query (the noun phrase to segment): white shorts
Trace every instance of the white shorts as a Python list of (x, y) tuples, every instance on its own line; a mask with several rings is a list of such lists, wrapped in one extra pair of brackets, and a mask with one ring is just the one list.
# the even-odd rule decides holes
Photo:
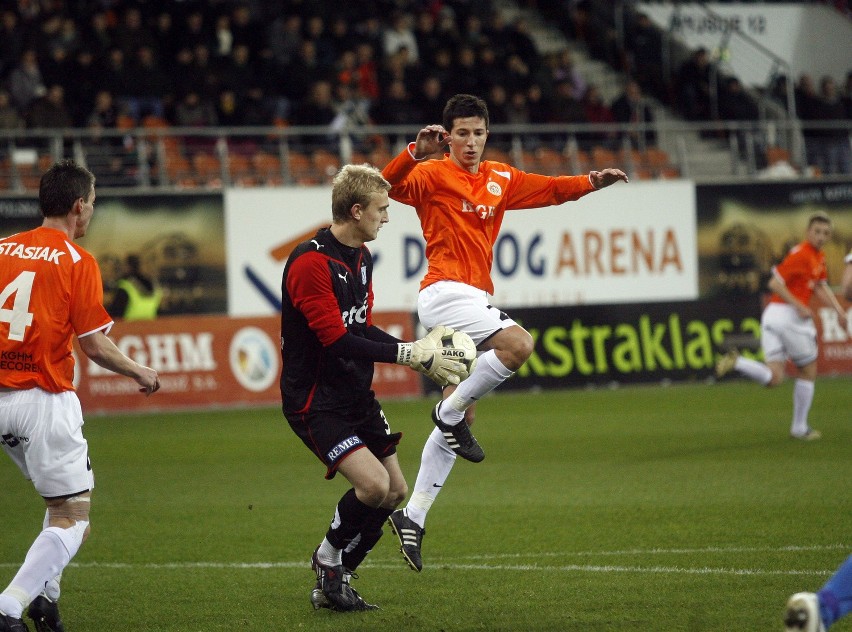
[(467, 333), (477, 346), (499, 331), (517, 324), (506, 314), (490, 304), (488, 294), (482, 290), (462, 283), (450, 281), (441, 281), (430, 285), (419, 292), (417, 305), (419, 321), (429, 330), (440, 324)]
[(91, 490), (94, 486), (94, 479), (88, 456), (88, 445), (82, 433), (83, 419), (79, 400), (75, 392), (50, 393), (37, 388), (22, 390), (0, 390), (0, 443), (28, 480), (32, 481), (39, 494), (46, 498), (68, 496)]
[(803, 367), (815, 361), (818, 354), (816, 326), (811, 318), (801, 318), (791, 305), (772, 302), (768, 304), (763, 312), (761, 322), (761, 344), (766, 362), (782, 362), (789, 358), (797, 367)]

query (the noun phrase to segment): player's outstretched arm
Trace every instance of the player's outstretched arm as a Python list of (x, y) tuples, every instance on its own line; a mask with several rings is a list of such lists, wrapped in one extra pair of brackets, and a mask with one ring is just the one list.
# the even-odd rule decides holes
[(627, 174), (622, 170), (615, 168), (607, 168), (600, 171), (592, 171), (588, 174), (593, 187), (596, 189), (604, 188), (619, 181), (629, 182)]
[(93, 362), (111, 371), (134, 379), (140, 387), (139, 391), (149, 395), (159, 390), (160, 386), (157, 372), (151, 368), (140, 365), (123, 354), (116, 346), (103, 332), (98, 331), (91, 334), (78, 338), (81, 349)]
[[(468, 377), (475, 364), (476, 350), (474, 343), (467, 334), (444, 326), (437, 326), (431, 330), (427, 336), (415, 342), (399, 344), (396, 363), (408, 366), (424, 374), (441, 386), (456, 385)], [(450, 346), (445, 346), (444, 340), (451, 340)]]

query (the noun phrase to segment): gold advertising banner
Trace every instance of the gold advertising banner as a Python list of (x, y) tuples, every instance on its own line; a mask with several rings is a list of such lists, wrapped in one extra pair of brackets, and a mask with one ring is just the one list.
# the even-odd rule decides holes
[[(123, 352), (138, 362), (158, 370), (162, 386), (159, 392), (149, 397), (142, 395), (132, 379), (109, 372), (92, 362), (75, 346), (76, 361), (75, 384), (85, 414), (124, 412), (143, 412), (206, 408), (280, 405), (279, 377), (280, 373), (280, 321), (278, 317), (230, 318), (223, 316), (198, 316), (194, 317), (166, 317), (151, 321), (116, 322), (109, 336)], [(404, 366), (377, 363), (373, 387), (379, 399), (418, 396), (421, 392), (420, 375)], [(413, 340), (412, 314), (406, 312), (373, 313), (374, 324), (402, 339)]]

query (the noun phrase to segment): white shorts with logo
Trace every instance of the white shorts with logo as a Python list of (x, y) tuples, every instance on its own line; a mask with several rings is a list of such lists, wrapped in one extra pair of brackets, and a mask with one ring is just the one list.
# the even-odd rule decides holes
[(788, 357), (797, 367), (802, 367), (816, 360), (818, 354), (816, 325), (811, 318), (801, 318), (791, 305), (772, 302), (768, 304), (764, 310), (761, 319), (761, 344), (766, 362), (785, 361)]
[(470, 336), (477, 346), (501, 330), (517, 324), (505, 313), (490, 304), (488, 294), (482, 290), (462, 283), (450, 281), (441, 281), (430, 285), (419, 292), (417, 305), (419, 320), (428, 330), (440, 324), (465, 332)]
[(50, 393), (37, 388), (23, 390), (0, 390), (0, 443), (28, 480), (32, 481), (39, 494), (46, 498), (68, 496), (90, 490), (94, 487), (94, 479), (88, 456), (88, 445), (82, 433), (83, 420), (80, 402), (75, 392)]

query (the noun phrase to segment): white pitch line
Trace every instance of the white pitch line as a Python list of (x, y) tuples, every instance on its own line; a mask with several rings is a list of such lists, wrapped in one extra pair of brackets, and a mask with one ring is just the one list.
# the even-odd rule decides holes
[[(788, 570), (743, 568), (729, 568), (664, 566), (591, 565), (483, 564), (450, 562), (438, 558), (430, 560), (430, 566), (451, 570), (542, 572), (640, 573), (659, 574), (757, 576), (828, 576), (834, 570), (798, 569)], [(774, 547), (715, 547), (672, 549), (635, 549), (616, 551), (600, 551), (521, 553), (512, 553), (458, 557), (453, 559), (459, 560), (530, 558), (580, 557), (653, 554), (651, 555), (703, 553), (707, 554), (764, 552), (779, 553), (849, 549), (847, 544)], [(125, 570), (140, 569), (171, 570), (215, 569), (238, 570), (295, 569), (307, 568), (310, 564), (306, 560), (292, 562), (172, 562), (168, 563), (84, 562), (71, 562), (71, 568), (99, 568)], [(387, 570), (403, 570), (405, 565), (380, 562), (368, 563), (363, 567)], [(0, 567), (17, 567), (20, 563), (0, 563)]]
[[(749, 568), (714, 568), (710, 567), (692, 568), (672, 566), (655, 566), (651, 567), (606, 565), (564, 565), (550, 566), (534, 564), (470, 564), (446, 563), (438, 561), (431, 566), (445, 570), (520, 572), (556, 572), (625, 573), (648, 574), (713, 575), (744, 576), (827, 576), (832, 574), (833, 570), (804, 569), (795, 570), (773, 570)], [(309, 561), (298, 562), (265, 562), (247, 563), (233, 562), (142, 563), (94, 562), (71, 563), (68, 567), (84, 569), (88, 568), (126, 570), (143, 569), (156, 570), (186, 570), (209, 569), (240, 570), (299, 569), (309, 569)], [(406, 570), (404, 564), (366, 563), (363, 568), (386, 570)], [(14, 566), (14, 564), (2, 563), (1, 567)]]

